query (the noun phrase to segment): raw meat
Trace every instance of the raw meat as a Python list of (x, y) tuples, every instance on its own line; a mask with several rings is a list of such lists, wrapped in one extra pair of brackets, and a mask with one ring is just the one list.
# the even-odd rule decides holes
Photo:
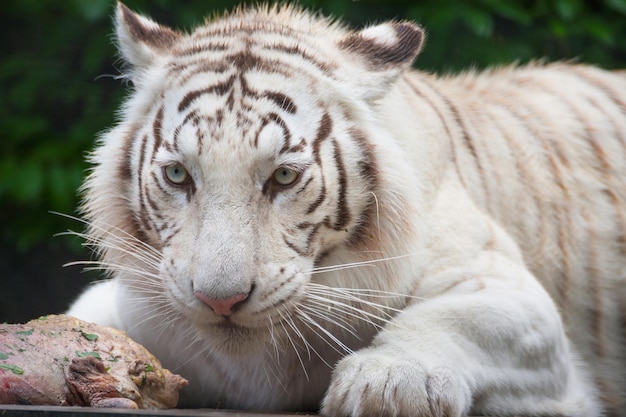
[(119, 408), (172, 408), (176, 406), (180, 389), (188, 384), (185, 379), (163, 368), (158, 360), (144, 348), (118, 330), (85, 322), (69, 316), (51, 315), (23, 324), (0, 324), (0, 404), (65, 405)]

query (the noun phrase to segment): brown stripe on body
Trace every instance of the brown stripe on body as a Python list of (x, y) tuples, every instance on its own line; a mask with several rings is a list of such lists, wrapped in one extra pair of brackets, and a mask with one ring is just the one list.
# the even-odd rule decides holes
[[(475, 140), (470, 135), (468, 131), (468, 127), (464, 121), (461, 111), (458, 108), (448, 97), (441, 95), (442, 99), (447, 106), (455, 121), (458, 125), (465, 145), (474, 159), (480, 180), (481, 186), (485, 200), (485, 207), (492, 208), (491, 199), (492, 201), (486, 181), (485, 170), (474, 145)], [(455, 146), (454, 140), (452, 143), (453, 147)]]
[[(528, 192), (524, 194), (524, 198), (532, 200), (533, 204), (537, 210), (539, 228), (538, 235), (538, 245), (532, 245), (535, 246), (536, 257), (545, 246), (548, 241), (548, 231), (546, 230), (549, 220), (546, 214), (547, 209), (546, 205), (539, 197), (542, 193), (537, 184), (536, 178), (532, 173), (532, 168), (529, 168), (521, 162), (521, 157), (523, 153), (521, 146), (508, 133), (506, 127), (502, 128), (500, 125), (500, 119), (496, 117), (492, 121), (494, 127), (499, 133), (499, 137), (501, 137), (513, 156), (515, 164), (515, 168), (519, 182)], [(497, 104), (500, 109), (504, 111), (517, 121), (521, 127), (526, 122), (509, 107), (503, 105)]]
[[(562, 255), (559, 270), (561, 274), (560, 279), (556, 280), (559, 293), (559, 304), (564, 305), (568, 304), (571, 273), (571, 266), (572, 258), (567, 241), (568, 231), (572, 229), (571, 217), (567, 208), (558, 209), (558, 207), (571, 207), (573, 200), (565, 182), (563, 170), (556, 157), (563, 154), (558, 148), (558, 143), (551, 141), (533, 127), (540, 125), (547, 125), (548, 123), (541, 124), (536, 120), (543, 115), (536, 112), (536, 107), (526, 104), (524, 107), (524, 101), (520, 99), (527, 96), (516, 91), (518, 100), (514, 109), (509, 103), (501, 103), (502, 106), (508, 109), (510, 113), (523, 122), (519, 125), (526, 130), (534, 140), (535, 144), (539, 145), (547, 159), (547, 165), (551, 171), (554, 182), (561, 192), (561, 198), (551, 198), (553, 211), (561, 213), (556, 220), (558, 230), (557, 235), (557, 243), (559, 250)], [(528, 114), (522, 114), (517, 110), (525, 107)], [(561, 156), (560, 160), (566, 167), (568, 162)], [(529, 88), (523, 84), (518, 84), (518, 88), (525, 89)], [(567, 315), (563, 314), (563, 321), (567, 322)]]
[[(416, 95), (427, 102), (430, 106), (430, 107), (437, 115), (446, 132), (449, 142), (452, 155), (452, 161), (455, 167), (457, 174), (462, 186), (467, 189), (458, 160), (457, 151), (451, 130), (441, 109), (435, 104), (430, 95), (422, 93), (418, 87), (413, 82), (413, 78), (405, 77), (405, 80), (407, 84)], [(421, 78), (421, 83), (425, 86), (441, 101), (447, 106), (447, 102), (442, 93), (431, 84), (422, 79)]]
[(596, 231), (592, 226), (593, 223), (588, 212), (584, 211), (581, 213), (586, 223), (589, 227), (587, 228), (589, 235), (586, 241), (587, 246), (586, 253), (588, 257), (585, 267), (587, 274), (587, 281), (590, 286), (591, 299), (593, 300), (593, 305), (590, 312), (594, 337), (593, 349), (595, 354), (600, 357), (604, 357), (606, 353), (604, 329), (604, 319), (602, 293), (599, 274), (600, 268), (598, 261), (599, 255), (597, 249), (599, 241)]
[[(626, 236), (626, 221), (623, 209), (623, 203), (613, 189), (616, 185), (613, 182), (611, 173), (613, 169), (604, 148), (600, 145), (599, 140), (594, 134), (594, 130), (584, 112), (577, 108), (573, 102), (566, 100), (563, 96), (555, 94), (563, 104), (583, 126), (586, 139), (594, 153), (595, 158), (599, 163), (599, 174), (603, 183), (607, 186), (605, 193), (612, 205), (615, 213), (615, 220), (611, 223), (617, 223), (621, 233), (620, 247), (622, 255), (624, 255), (624, 236)], [(586, 222), (590, 237), (586, 240), (588, 253), (590, 257), (590, 264), (587, 269), (587, 279), (591, 287), (591, 296), (593, 300), (593, 308), (589, 311), (592, 316), (594, 337), (594, 347), (596, 355), (603, 357), (606, 353), (606, 338), (604, 334), (604, 313), (602, 291), (602, 280), (599, 274), (600, 268), (597, 261), (598, 255), (597, 247), (601, 244), (591, 221), (587, 214)]]
[[(626, 119), (626, 99), (623, 98), (623, 91), (619, 90), (615, 91), (607, 82), (604, 78), (596, 77), (582, 69), (585, 67), (575, 66), (571, 66), (571, 73), (577, 76), (582, 81), (590, 85), (603, 92), (609, 100), (611, 102), (616, 105), (624, 117)], [(616, 133), (619, 137), (623, 150), (626, 146), (626, 131), (620, 129), (616, 129)], [(618, 126), (614, 119), (611, 119), (611, 123), (615, 126)], [(626, 73), (622, 76), (626, 79)]]

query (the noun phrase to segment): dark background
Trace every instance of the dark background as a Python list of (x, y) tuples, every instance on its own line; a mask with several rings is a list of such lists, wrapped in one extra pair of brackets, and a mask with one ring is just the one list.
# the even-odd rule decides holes
[[(86, 171), (85, 155), (92, 147), (98, 133), (114, 123), (116, 110), (126, 88), (116, 77), (120, 64), (113, 46), (111, 18), (115, 2), (108, 0), (8, 0), (0, 8), (0, 322), (20, 322), (48, 313), (62, 312), (86, 283), (99, 277), (96, 272), (82, 273), (80, 267), (61, 267), (66, 262), (89, 259), (91, 255), (75, 237), (53, 236), (68, 229), (83, 230), (81, 223), (55, 215), (51, 211), (74, 215), (80, 198), (78, 190)], [(416, 68), (443, 73), (513, 62), (523, 63), (535, 58), (574, 59), (611, 68), (626, 67), (626, 0), (585, 1), (581, 0), (430, 0), (305, 0), (300, 4), (346, 20), (357, 27), (391, 18), (411, 19), (421, 23), (428, 31), (427, 46), (416, 62)], [(176, 0), (128, 1), (127, 5), (169, 25), (188, 30), (216, 11), (232, 8), (235, 2), (223, 0), (184, 1)]]

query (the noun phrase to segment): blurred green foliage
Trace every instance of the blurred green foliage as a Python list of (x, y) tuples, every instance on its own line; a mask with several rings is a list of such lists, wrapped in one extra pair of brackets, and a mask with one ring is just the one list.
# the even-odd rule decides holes
[[(111, 38), (111, 17), (115, 4), (109, 0), (68, 0), (64, 1), (16, 0), (3, 3), (0, 13), (0, 33), (2, 41), (0, 68), (0, 187), (2, 243), (25, 249), (50, 239), (53, 234), (69, 227), (80, 227), (48, 212), (74, 213), (78, 202), (77, 190), (88, 167), (84, 160), (98, 133), (114, 123), (116, 109), (126, 88), (116, 79), (118, 62)], [(443, 72), (510, 62), (526, 62), (534, 58), (561, 59), (576, 59), (610, 68), (626, 66), (626, 0), (429, 0), (301, 0), (300, 4), (343, 19), (356, 26), (394, 18), (416, 20), (428, 30), (427, 46), (415, 65), (421, 69)], [(153, 1), (128, 0), (128, 6), (151, 16), (160, 22), (188, 30), (216, 11), (233, 8), (234, 2), (229, 0)]]

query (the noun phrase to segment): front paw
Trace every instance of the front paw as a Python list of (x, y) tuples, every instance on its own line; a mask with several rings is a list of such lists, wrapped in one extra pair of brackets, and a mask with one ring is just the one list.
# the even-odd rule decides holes
[(334, 372), (332, 381), (323, 401), (321, 414), (328, 417), (367, 417), (371, 416), (408, 417), (463, 416), (468, 412), (471, 401), (470, 389), (460, 376), (455, 374), (450, 368), (437, 367), (433, 368), (428, 367), (428, 361), (421, 364), (416, 361), (401, 358), (379, 352), (366, 351), (353, 354), (343, 359), (337, 366)]

